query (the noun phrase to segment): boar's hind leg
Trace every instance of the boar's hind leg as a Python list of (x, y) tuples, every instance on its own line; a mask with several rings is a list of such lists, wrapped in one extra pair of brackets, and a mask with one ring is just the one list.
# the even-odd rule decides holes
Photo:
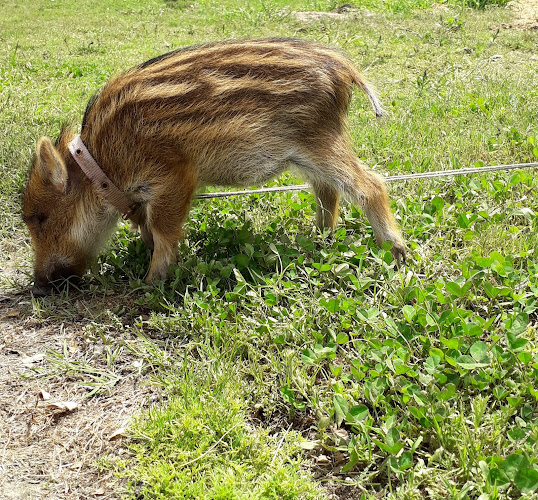
[(316, 222), (317, 226), (321, 231), (325, 228), (334, 229), (337, 223), (340, 194), (338, 190), (327, 184), (318, 183), (314, 183), (313, 187), (316, 199)]
[(182, 226), (188, 212), (190, 200), (195, 189), (195, 185), (189, 185), (185, 181), (181, 189), (171, 193), (163, 189), (162, 197), (156, 194), (147, 206), (147, 217), (144, 225), (140, 225), (143, 241), (153, 243), (153, 253), (150, 267), (145, 280), (148, 285), (159, 280), (165, 280), (168, 276), (169, 266), (175, 264), (177, 260), (177, 245), (182, 236)]
[(395, 219), (390, 209), (389, 200), (384, 179), (378, 174), (369, 169), (354, 156), (350, 156), (346, 163), (345, 174), (342, 185), (344, 192), (360, 205), (371, 225), (376, 239), (380, 246), (385, 240), (393, 243), (391, 251), (397, 262), (405, 261), (406, 255), (405, 245)]
[(365, 186), (364, 191), (366, 197), (361, 204), (362, 208), (372, 227), (376, 239), (379, 245), (386, 241), (390, 241), (393, 245), (391, 251), (398, 264), (406, 260), (406, 250), (405, 245), (396, 221), (390, 208), (388, 196), (384, 179), (379, 175), (359, 164), (361, 177), (360, 186)]
[(317, 225), (321, 228), (334, 227), (337, 215), (338, 193), (341, 193), (359, 205), (365, 213), (371, 225), (378, 244), (389, 241), (393, 244), (391, 251), (398, 262), (405, 260), (406, 255), (405, 246), (402, 237), (390, 208), (385, 183), (382, 177), (375, 173), (360, 162), (346, 145), (346, 141), (336, 142), (331, 150), (332, 155), (328, 155), (324, 152), (313, 160), (307, 162), (301, 161), (300, 166), (304, 174), (310, 181), (314, 188), (318, 204), (317, 211)]

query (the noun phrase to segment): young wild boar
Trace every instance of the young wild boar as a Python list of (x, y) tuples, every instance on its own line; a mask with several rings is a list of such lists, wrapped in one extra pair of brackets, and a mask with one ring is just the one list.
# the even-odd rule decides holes
[[(82, 123), (80, 138), (92, 157), (135, 209), (129, 216), (139, 227), (143, 240), (154, 251), (146, 279), (148, 283), (166, 278), (169, 265), (175, 262), (176, 249), (193, 194), (201, 185), (249, 186), (265, 183), (291, 166), (312, 185), (317, 202), (317, 225), (321, 228), (335, 226), (340, 194), (360, 205), (369, 219), (378, 242), (392, 241), (392, 252), (398, 261), (405, 259), (405, 246), (389, 206), (384, 181), (360, 162), (352, 152), (346, 118), (353, 84), (365, 92), (379, 117), (383, 112), (375, 93), (351, 61), (337, 51), (320, 45), (293, 39), (267, 39), (216, 43), (177, 50), (145, 62), (109, 82), (88, 104)], [(54, 281), (83, 274), (89, 258), (95, 255), (116, 224), (119, 213), (80, 168), (68, 145), (75, 137), (74, 131), (63, 129), (54, 145), (46, 136), (40, 139), (24, 196), (23, 216), (29, 228), (35, 252), (35, 276), (33, 294), (46, 294)]]

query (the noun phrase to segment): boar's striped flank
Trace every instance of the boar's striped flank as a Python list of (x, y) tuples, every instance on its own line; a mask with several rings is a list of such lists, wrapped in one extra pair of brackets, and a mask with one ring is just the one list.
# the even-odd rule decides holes
[[(180, 49), (151, 59), (112, 80), (88, 102), (82, 123), (81, 138), (92, 155), (111, 180), (141, 206), (136, 216), (143, 239), (154, 250), (147, 281), (163, 279), (174, 260), (176, 246), (192, 195), (198, 187), (205, 184), (238, 186), (264, 183), (292, 166), (312, 185), (318, 203), (317, 221), (318, 227), (335, 227), (340, 193), (362, 206), (379, 242), (391, 240), (395, 257), (399, 260), (405, 257), (405, 247), (389, 207), (384, 181), (359, 162), (351, 150), (346, 117), (354, 85), (366, 93), (377, 115), (384, 114), (376, 93), (349, 59), (334, 49), (295, 39), (264, 39), (221, 42)], [(54, 147), (47, 138), (41, 140), (25, 194), (24, 211), (32, 214), (36, 205), (47, 199), (47, 230), (32, 233), (36, 250), (36, 289), (42, 289), (52, 276), (58, 276), (54, 263), (59, 261), (64, 268), (80, 270), (113, 225), (116, 214), (94, 191), (92, 185), (82, 176), (66, 148), (74, 132), (63, 133)], [(42, 184), (55, 178), (58, 195), (43, 193)]]

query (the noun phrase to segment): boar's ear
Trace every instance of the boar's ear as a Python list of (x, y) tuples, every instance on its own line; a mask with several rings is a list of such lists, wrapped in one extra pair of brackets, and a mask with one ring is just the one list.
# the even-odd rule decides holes
[(37, 165), (43, 180), (46, 182), (50, 182), (58, 192), (65, 193), (67, 186), (67, 182), (68, 176), (66, 167), (64, 162), (60, 156), (57, 150), (48, 137), (43, 137), (38, 141), (37, 148)]

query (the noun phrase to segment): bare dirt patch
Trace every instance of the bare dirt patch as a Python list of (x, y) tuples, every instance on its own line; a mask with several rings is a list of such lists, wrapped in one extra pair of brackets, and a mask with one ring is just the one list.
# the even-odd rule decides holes
[[(85, 321), (37, 320), (27, 294), (0, 292), (0, 451), (0, 499), (61, 499), (116, 498), (116, 492), (121, 484), (110, 471), (99, 471), (98, 462), (105, 456), (121, 458), (126, 452), (122, 444), (123, 431), (132, 416), (139, 413), (155, 396), (156, 389), (146, 382), (145, 376), (139, 373), (136, 357), (126, 350), (117, 350), (113, 365), (108, 361), (106, 347), (101, 341), (89, 338), (83, 327)], [(88, 397), (94, 383), (99, 386), (104, 380), (110, 382), (94, 396)], [(51, 350), (61, 353), (59, 364), (55, 365)]]
[(312, 22), (321, 22), (327, 20), (338, 20), (359, 19), (365, 17), (371, 17), (373, 14), (365, 10), (359, 9), (349, 4), (343, 4), (333, 11), (295, 11), (291, 12), (292, 16), (299, 21), (307, 23)]
[(511, 8), (516, 12), (516, 17), (513, 23), (505, 27), (512, 28), (521, 29), (523, 30), (538, 29), (538, 0), (518, 0), (510, 4)]
[[(350, 19), (357, 20), (361, 17), (372, 17), (372, 13), (354, 7), (348, 4), (345, 4), (332, 11), (327, 12), (323, 11), (295, 11), (290, 14), (298, 20), (305, 23), (314, 22), (321, 22), (327, 20), (346, 20)], [(538, 0), (515, 0), (508, 5), (516, 12), (516, 17), (512, 23), (502, 26), (505, 28), (512, 28), (524, 30), (538, 29)], [(445, 4), (433, 4), (433, 8), (439, 10), (449, 10)]]

